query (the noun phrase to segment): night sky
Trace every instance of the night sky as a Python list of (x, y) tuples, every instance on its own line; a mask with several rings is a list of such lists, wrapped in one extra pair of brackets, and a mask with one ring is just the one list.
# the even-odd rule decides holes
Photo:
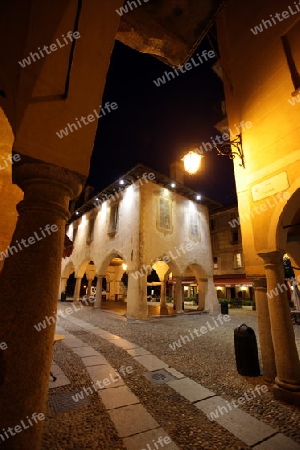
[[(102, 103), (109, 102), (117, 102), (118, 108), (100, 119), (95, 141), (89, 176), (86, 184), (95, 187), (95, 194), (120, 177), (138, 163), (142, 163), (168, 176), (170, 163), (183, 157), (187, 148), (193, 145), (197, 146), (220, 133), (212, 126), (221, 119), (219, 103), (224, 96), (221, 81), (211, 67), (217, 58), (209, 59), (204, 63), (158, 87), (152, 82), (168, 71), (172, 71), (172, 68), (150, 55), (142, 54), (116, 41), (112, 56)], [(193, 177), (186, 175), (185, 184), (201, 194), (228, 205), (236, 201), (233, 164), (229, 158), (217, 156), (216, 151), (205, 152), (201, 171)], [(211, 42), (217, 52), (212, 36), (209, 43), (206, 37), (194, 54), (195, 55), (204, 49), (208, 51), (212, 49)]]

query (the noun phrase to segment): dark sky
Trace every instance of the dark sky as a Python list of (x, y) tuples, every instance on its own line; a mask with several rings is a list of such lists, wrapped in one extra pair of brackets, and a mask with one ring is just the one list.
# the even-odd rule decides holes
[[(102, 105), (106, 102), (117, 102), (118, 108), (100, 119), (95, 141), (89, 176), (87, 183), (95, 188), (95, 194), (117, 179), (140, 162), (168, 176), (170, 164), (184, 156), (186, 148), (192, 144), (199, 145), (220, 133), (212, 127), (220, 118), (219, 102), (223, 97), (222, 83), (210, 66), (217, 60), (213, 58), (159, 87), (152, 82), (165, 73), (173, 69), (152, 56), (140, 53), (116, 41), (110, 64)], [(214, 150), (206, 153), (203, 159), (203, 167), (199, 174), (192, 176), (186, 176), (185, 184), (196, 191), (225, 204), (235, 203), (235, 187), (232, 161), (227, 158), (218, 156)], [(209, 42), (206, 37), (195, 53), (204, 50), (212, 50)]]

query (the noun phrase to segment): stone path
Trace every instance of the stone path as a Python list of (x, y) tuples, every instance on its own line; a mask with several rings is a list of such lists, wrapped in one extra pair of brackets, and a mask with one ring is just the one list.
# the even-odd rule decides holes
[[(247, 446), (257, 450), (300, 450), (300, 445), (274, 428), (262, 422), (240, 409), (230, 410), (228, 401), (171, 367), (165, 362), (138, 345), (72, 316), (67, 318), (68, 321), (80, 328), (85, 332), (91, 333), (124, 350), (138, 363), (151, 373), (157, 375), (158, 381), (163, 382), (166, 373), (172, 378), (164, 383), (196, 408), (208, 416), (212, 411), (219, 412), (214, 422), (228, 431)], [(154, 449), (156, 441), (167, 442), (164, 446), (169, 450), (181, 449), (169, 437), (166, 432), (141, 403), (139, 399), (126, 385), (123, 379), (119, 378), (115, 369), (102, 354), (69, 333), (65, 329), (59, 328), (57, 332), (67, 335), (63, 343), (80, 357), (93, 382), (93, 388), (98, 381), (107, 379), (106, 386), (97, 389), (98, 394), (104, 404), (119, 435), (128, 450)]]

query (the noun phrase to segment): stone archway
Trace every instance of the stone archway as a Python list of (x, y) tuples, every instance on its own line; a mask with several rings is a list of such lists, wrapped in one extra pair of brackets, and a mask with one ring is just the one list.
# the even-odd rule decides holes
[(212, 274), (208, 274), (204, 268), (198, 263), (192, 262), (186, 266), (185, 274), (188, 274), (192, 273), (195, 278), (197, 284), (198, 296), (198, 310), (206, 310), (212, 313), (217, 313), (220, 309), (214, 284)]
[[(101, 308), (102, 296), (102, 291), (103, 281), (105, 278), (106, 289), (105, 300), (124, 301), (127, 297), (127, 288), (122, 281), (124, 273), (127, 273), (127, 259), (125, 255), (120, 251), (116, 249), (113, 249), (107, 253), (100, 264), (99, 263), (96, 269), (96, 274), (98, 278), (96, 299), (95, 308)], [(123, 267), (125, 263), (126, 268)], [(106, 306), (108, 307), (108, 303)]]
[[(75, 287), (75, 266), (72, 261), (70, 261), (66, 263), (66, 264), (62, 269), (60, 285), (59, 294), (59, 298), (63, 298), (61, 296), (64, 291), (66, 295), (67, 296), (73, 296)], [(73, 280), (71, 280), (71, 277), (73, 277)]]
[(289, 246), (292, 255), (296, 256), (296, 252), (299, 244), (299, 239), (295, 233), (300, 215), (299, 211), (300, 197), (300, 192), (299, 183), (295, 183), (290, 189), (291, 197), (284, 205), (278, 204), (272, 216), (268, 236), (268, 249), (259, 252), (259, 256), (263, 259), (266, 271), (267, 285), (268, 308), (270, 319), (272, 340), (274, 349), (276, 369), (276, 374), (274, 390), (274, 395), (277, 399), (300, 405), (300, 368), (299, 357), (295, 341), (295, 336), (291, 319), (291, 314), (287, 294), (286, 286), (284, 282), (283, 256)]
[(0, 107), (0, 208), (1, 212), (0, 231), (0, 273), (5, 259), (1, 252), (5, 252), (11, 241), (17, 218), (16, 204), (23, 198), (23, 193), (19, 187), (12, 183), (12, 166), (20, 160), (20, 154), (12, 154), (12, 148), (14, 137), (11, 127), (3, 110)]

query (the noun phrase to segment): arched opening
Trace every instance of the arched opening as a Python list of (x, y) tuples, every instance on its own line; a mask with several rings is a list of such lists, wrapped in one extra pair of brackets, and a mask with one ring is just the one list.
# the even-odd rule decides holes
[[(23, 197), (23, 193), (19, 187), (12, 183), (12, 166), (20, 160), (20, 155), (16, 154), (12, 155), (12, 146), (14, 138), (12, 130), (8, 120), (3, 110), (0, 107), (0, 171), (1, 175), (0, 180), (0, 208), (1, 212), (0, 233), (0, 252), (5, 252), (11, 241), (17, 219), (16, 205)], [(1, 253), (0, 264), (0, 271), (1, 271), (5, 260)]]
[(128, 275), (126, 258), (121, 253), (116, 250), (114, 250), (105, 257), (97, 271), (99, 277), (102, 281), (102, 303), (97, 306), (107, 310), (113, 310), (117, 312), (126, 312), (127, 306)]

